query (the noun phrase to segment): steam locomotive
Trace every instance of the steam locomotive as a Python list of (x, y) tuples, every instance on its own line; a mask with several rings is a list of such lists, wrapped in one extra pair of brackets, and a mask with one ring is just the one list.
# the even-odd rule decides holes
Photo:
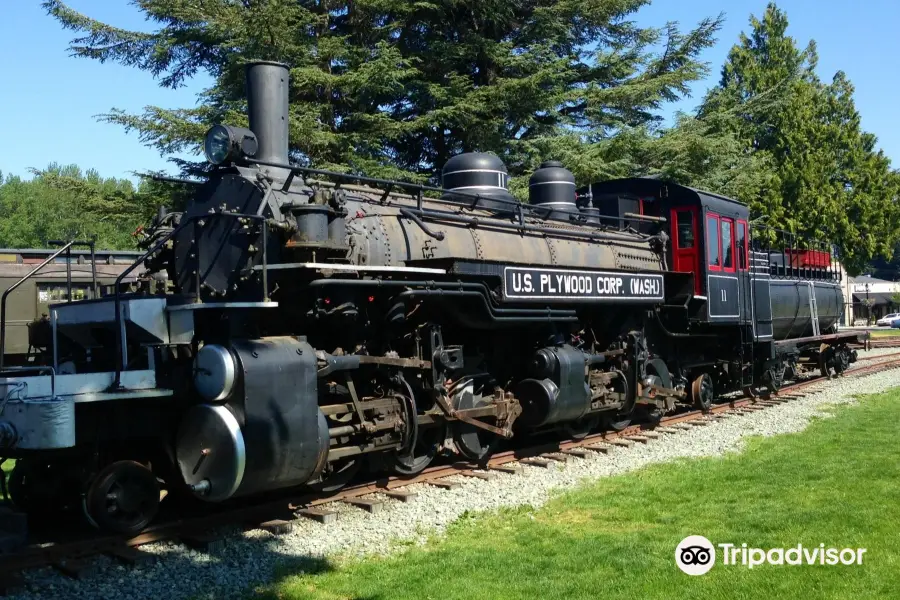
[(830, 253), (809, 247), (772, 249), (751, 235), (747, 206), (724, 197), (655, 179), (623, 179), (577, 188), (574, 176), (558, 162), (545, 162), (529, 178), (529, 204), (520, 203), (508, 191), (508, 171), (498, 156), (482, 153), (460, 153), (443, 166), (441, 188), (291, 166), (288, 147), (288, 68), (281, 64), (259, 61), (246, 66), (249, 128), (215, 125), (207, 135), (204, 152), (214, 168), (184, 212), (159, 213), (143, 242), (145, 253), (116, 283), (138, 267), (147, 268), (138, 288), (50, 306), (50, 318), (31, 327), (41, 359), (23, 368), (1, 372), (0, 448), (17, 462), (7, 484), (14, 503), (31, 514), (79, 506), (93, 525), (128, 535), (145, 527), (158, 511), (160, 490), (212, 504), (298, 486), (327, 492), (343, 486), (363, 467), (406, 475), (419, 473), (442, 452), (481, 461), (506, 439), (558, 433), (579, 437), (601, 428), (622, 429), (634, 420), (654, 421), (684, 405), (706, 411), (720, 393), (774, 389), (802, 367), (840, 373), (855, 357), (837, 326), (843, 300)]

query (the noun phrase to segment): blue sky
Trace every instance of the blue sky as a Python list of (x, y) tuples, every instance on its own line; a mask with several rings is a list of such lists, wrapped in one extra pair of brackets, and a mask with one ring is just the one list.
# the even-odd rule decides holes
[[(0, 129), (5, 135), (0, 147), (0, 171), (26, 176), (30, 167), (41, 168), (52, 162), (95, 168), (104, 176), (130, 176), (130, 172), (171, 168), (157, 152), (141, 144), (136, 133), (126, 134), (119, 126), (98, 122), (94, 116), (115, 107), (136, 113), (149, 104), (170, 108), (194, 106), (197, 93), (211, 82), (204, 76), (194, 79), (187, 87), (176, 90), (160, 88), (150, 74), (114, 64), (70, 57), (67, 48), (73, 35), (42, 11), (39, 0), (0, 0), (0, 97)], [(900, 168), (900, 127), (896, 127), (900, 80), (896, 66), (900, 43), (896, 28), (900, 20), (900, 3), (896, 0), (868, 0), (851, 5), (837, 0), (781, 0), (778, 5), (787, 12), (790, 23), (789, 33), (802, 45), (815, 38), (820, 55), (819, 74), (828, 80), (837, 69), (845, 70), (856, 88), (855, 100), (865, 129), (879, 136), (879, 145)], [(711, 64), (710, 77), (693, 85), (693, 97), (669, 106), (665, 113), (694, 109), (708, 88), (717, 83), (722, 62), (741, 31), (747, 30), (749, 14), (762, 14), (767, 0), (656, 0), (637, 14), (638, 21), (646, 25), (677, 21), (685, 29), (724, 10), (727, 20), (716, 46), (705, 52), (703, 59)], [(122, 0), (69, 0), (70, 6), (97, 19), (126, 29), (146, 29), (151, 26), (131, 4)]]

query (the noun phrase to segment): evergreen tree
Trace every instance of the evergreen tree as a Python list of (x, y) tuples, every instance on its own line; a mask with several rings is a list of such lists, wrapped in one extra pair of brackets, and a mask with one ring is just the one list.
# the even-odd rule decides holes
[[(628, 18), (648, 0), (435, 0), (415, 3), (404, 0), (243, 0), (141, 0), (135, 3), (159, 28), (150, 33), (125, 31), (81, 15), (59, 0), (46, 0), (43, 6), (65, 26), (79, 33), (71, 48), (75, 55), (134, 66), (158, 76), (162, 86), (176, 87), (201, 70), (213, 75), (216, 84), (201, 95), (199, 107), (174, 110), (149, 107), (140, 115), (113, 110), (103, 118), (140, 133), (142, 140), (165, 154), (198, 148), (207, 127), (216, 121), (244, 124), (242, 63), (250, 58), (282, 61), (292, 66), (290, 136), (293, 159), (318, 167), (424, 180), (431, 179), (449, 157), (466, 150), (492, 151), (503, 157), (513, 174), (531, 171), (541, 159), (575, 148), (587, 155), (619, 129), (645, 126), (657, 120), (656, 109), (688, 91), (688, 84), (705, 74), (705, 66), (696, 59), (699, 52), (712, 44), (721, 19), (707, 19), (685, 34), (672, 23), (660, 28), (640, 27)], [(601, 164), (582, 174), (593, 179), (605, 172)]]
[(127, 249), (135, 247), (135, 241), (131, 234), (138, 226), (149, 222), (157, 207), (165, 203), (168, 198), (158, 186), (144, 181), (137, 188), (127, 179), (103, 178), (94, 170), (83, 172), (76, 165), (62, 166), (53, 163), (45, 169), (33, 171), (34, 177), (29, 182), (13, 175), (0, 180), (0, 243), (0, 247), (34, 248), (46, 246), (48, 239), (95, 239), (99, 249)]
[(744, 34), (730, 52), (718, 87), (709, 93), (699, 113), (704, 120), (728, 113), (738, 118), (722, 120), (748, 150), (771, 167), (770, 186), (749, 195), (739, 195), (758, 214), (769, 216), (768, 224), (800, 235), (837, 242), (847, 270), (858, 273), (873, 256), (889, 254), (900, 235), (897, 202), (900, 180), (881, 151), (876, 150), (876, 137), (861, 130), (860, 118), (853, 101), (853, 87), (843, 72), (836, 73), (830, 85), (822, 83), (816, 74), (817, 55), (814, 41), (801, 51), (794, 40), (786, 34), (788, 23), (785, 13), (770, 3), (762, 19), (751, 18), (751, 34)]

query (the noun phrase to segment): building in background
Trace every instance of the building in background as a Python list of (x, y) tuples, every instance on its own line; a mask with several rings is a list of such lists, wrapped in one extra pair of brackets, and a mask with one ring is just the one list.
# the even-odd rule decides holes
[(874, 278), (867, 275), (851, 278), (845, 278), (844, 295), (848, 302), (843, 323), (845, 326), (873, 324), (878, 319), (900, 308), (900, 282), (895, 282)]

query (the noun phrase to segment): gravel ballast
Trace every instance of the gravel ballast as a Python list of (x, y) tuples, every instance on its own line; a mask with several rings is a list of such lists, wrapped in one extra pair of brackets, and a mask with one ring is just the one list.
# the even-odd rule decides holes
[[(228, 537), (220, 549), (210, 553), (196, 552), (176, 542), (145, 545), (141, 549), (158, 555), (158, 560), (142, 567), (124, 567), (106, 558), (97, 558), (95, 574), (83, 580), (72, 580), (48, 568), (26, 573), (27, 587), (20, 593), (9, 597), (23, 600), (59, 598), (159, 599), (229, 598), (245, 596), (249, 587), (269, 582), (278, 563), (289, 563), (295, 571), (314, 569), (331, 555), (358, 556), (393, 552), (400, 541), (420, 543), (465, 513), (527, 504), (540, 507), (553, 494), (573, 487), (584, 481), (627, 472), (652, 464), (687, 457), (713, 456), (741, 449), (746, 436), (769, 436), (803, 430), (814, 416), (828, 415), (822, 407), (855, 402), (855, 395), (881, 392), (897, 386), (900, 368), (860, 378), (842, 378), (821, 384), (822, 391), (761, 411), (725, 419), (627, 448), (615, 448), (607, 454), (593, 453), (587, 458), (552, 464), (550, 468), (524, 466), (518, 475), (497, 474), (491, 481), (459, 477), (460, 488), (450, 491), (420, 484), (404, 487), (418, 496), (409, 504), (387, 499), (382, 512), (372, 514), (342, 503), (326, 507), (342, 513), (337, 522), (325, 525), (303, 519), (296, 521), (291, 532), (277, 537), (258, 529)], [(876, 349), (859, 357), (887, 354), (897, 350)]]

